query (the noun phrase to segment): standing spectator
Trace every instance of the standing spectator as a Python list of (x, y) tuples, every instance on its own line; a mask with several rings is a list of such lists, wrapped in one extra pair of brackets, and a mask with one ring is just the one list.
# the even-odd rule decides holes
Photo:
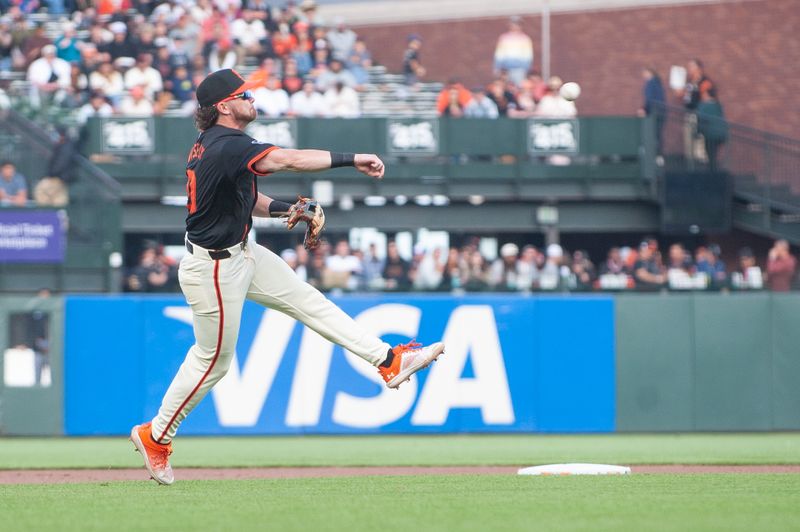
[(382, 275), (385, 280), (385, 287), (387, 290), (400, 291), (406, 291), (410, 289), (411, 285), (409, 275), (410, 266), (408, 262), (401, 258), (395, 241), (389, 241), (387, 248), (387, 255), (384, 268), (383, 275)]
[(725, 264), (720, 258), (721, 252), (720, 247), (714, 243), (705, 248), (698, 248), (702, 254), (698, 253), (696, 268), (697, 272), (706, 275), (709, 281), (709, 288), (714, 289), (719, 289), (725, 286), (727, 282), (727, 272)]
[(28, 193), (27, 180), (21, 173), (17, 172), (16, 167), (11, 161), (4, 161), (0, 166), (0, 206), (25, 206), (28, 199)]
[(497, 106), (492, 99), (489, 98), (481, 87), (477, 87), (472, 90), (472, 98), (464, 110), (464, 116), (470, 118), (487, 118), (492, 119), (497, 118), (499, 114)]
[(420, 55), (420, 50), (422, 46), (422, 40), (420, 36), (415, 34), (410, 34), (407, 39), (407, 48), (404, 53), (403, 62), (403, 73), (405, 77), (405, 83), (409, 86), (415, 86), (419, 81), (419, 79), (425, 76), (426, 71), (421, 62)]
[(342, 17), (336, 17), (334, 20), (334, 29), (327, 32), (327, 39), (330, 45), (331, 51), (331, 57), (345, 63), (349, 58), (356, 42), (357, 37), (355, 32), (347, 27)]
[(769, 289), (773, 291), (782, 292), (790, 291), (795, 275), (797, 266), (796, 258), (790, 252), (788, 241), (781, 239), (776, 241), (768, 253), (767, 268), (767, 278)]
[(434, 247), (426, 253), (420, 262), (416, 270), (413, 285), (416, 290), (436, 290), (441, 284), (445, 267), (445, 263), (442, 257), (442, 249), (438, 247)]
[(573, 258), (571, 270), (575, 280), (575, 286), (577, 290), (587, 291), (592, 289), (596, 276), (596, 272), (595, 267), (591, 261), (587, 252), (582, 250), (576, 250), (573, 254)]
[(382, 276), (385, 265), (385, 260), (378, 256), (376, 243), (369, 243), (368, 251), (364, 256), (362, 263), (362, 270), (365, 283), (368, 289), (382, 289), (384, 281)]
[(657, 290), (665, 286), (667, 279), (656, 249), (646, 242), (642, 242), (639, 248), (639, 255), (638, 259), (634, 265), (633, 269), (636, 288), (642, 290)]
[(655, 126), (657, 154), (661, 155), (662, 137), (663, 129), (665, 122), (665, 105), (666, 101), (665, 94), (662, 82), (658, 74), (655, 69), (650, 67), (642, 69), (642, 76), (644, 80), (643, 93), (643, 104), (637, 113), (642, 117), (648, 116), (654, 118)]
[(141, 87), (143, 90), (148, 100), (154, 100), (156, 95), (163, 90), (163, 80), (159, 71), (152, 67), (153, 58), (151, 54), (147, 53), (142, 53), (137, 56), (136, 64), (125, 73), (124, 77), (125, 87), (129, 90), (135, 87)]
[(696, 109), (701, 100), (703, 94), (710, 94), (713, 98), (717, 98), (717, 91), (714, 82), (706, 76), (703, 63), (698, 59), (691, 59), (687, 66), (687, 81), (685, 87), (678, 91), (678, 96), (682, 98), (683, 103), (687, 110), (692, 111)]
[(727, 141), (729, 132), (723, 109), (721, 105), (712, 94), (712, 92), (703, 92), (700, 97), (700, 101), (697, 106), (696, 110), (697, 114), (697, 132), (703, 136), (705, 150), (708, 160), (709, 171), (716, 172), (718, 168), (718, 152), (722, 145)]
[(289, 113), (291, 116), (306, 117), (321, 117), (326, 115), (326, 107), (324, 97), (320, 93), (316, 91), (314, 82), (310, 80), (305, 80), (301, 91), (297, 92), (290, 97)]
[(359, 97), (355, 90), (345, 85), (341, 82), (337, 82), (335, 86), (327, 91), (324, 96), (329, 113), (329, 116), (343, 118), (358, 118), (361, 114)]
[(521, 30), (521, 17), (515, 16), (509, 20), (508, 30), (499, 36), (494, 55), (494, 68), (496, 76), (502, 70), (508, 71), (510, 79), (516, 84), (520, 83), (525, 77), (533, 64), (533, 46), (531, 38)]
[(538, 283), (539, 275), (539, 270), (537, 262), (539, 251), (532, 245), (525, 245), (522, 249), (517, 265), (518, 277), (517, 285), (519, 290), (525, 291), (529, 291), (533, 288), (534, 284)]
[(731, 277), (733, 287), (739, 289), (763, 289), (763, 275), (761, 269), (757, 264), (752, 249), (748, 247), (742, 247), (739, 252), (739, 266), (737, 271), (733, 272)]
[(577, 116), (577, 110), (574, 102), (567, 100), (560, 95), (559, 90), (563, 82), (558, 76), (551, 76), (547, 84), (548, 89), (546, 93), (540, 101), (534, 113), (537, 116), (549, 118), (571, 118)]
[(267, 87), (262, 87), (253, 91), (254, 107), (259, 113), (269, 117), (278, 117), (283, 116), (288, 113), (290, 100), (288, 94), (280, 87), (280, 81), (277, 77), (273, 77), (267, 83)]
[(31, 83), (30, 93), (31, 103), (36, 107), (53, 102), (59, 103), (65, 96), (71, 81), (71, 68), (68, 62), (56, 57), (56, 49), (54, 45), (47, 44), (42, 49), (42, 56), (31, 63), (27, 72), (27, 80)]
[(506, 243), (500, 249), (500, 257), (493, 262), (489, 271), (488, 282), (491, 289), (504, 291), (512, 291), (525, 288), (519, 284), (518, 260), (519, 250), (518, 245), (511, 243)]

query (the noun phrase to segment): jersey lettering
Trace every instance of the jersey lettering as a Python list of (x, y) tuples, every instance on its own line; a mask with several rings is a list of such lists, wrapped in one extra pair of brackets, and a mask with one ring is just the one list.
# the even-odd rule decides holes
[(187, 179), (187, 183), (186, 187), (187, 193), (187, 207), (190, 214), (194, 213), (197, 209), (196, 192), (196, 175), (194, 169), (186, 169)]

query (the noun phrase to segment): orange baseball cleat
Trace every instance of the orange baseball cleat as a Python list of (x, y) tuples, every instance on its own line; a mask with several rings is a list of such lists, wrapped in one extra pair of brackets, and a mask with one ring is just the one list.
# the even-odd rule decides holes
[(420, 344), (415, 342), (410, 342), (406, 344), (401, 344), (393, 348), (394, 359), (388, 368), (382, 367), (378, 367), (379, 372), (389, 388), (396, 388), (401, 384), (406, 381), (416, 372), (427, 367), (443, 353), (445, 347), (443, 343), (439, 342), (424, 347)]
[(151, 422), (143, 424), (134, 426), (131, 431), (130, 438), (135, 447), (143, 456), (145, 466), (153, 479), (157, 482), (164, 485), (171, 485), (174, 481), (174, 477), (172, 469), (169, 463), (169, 456), (172, 452), (172, 444), (160, 444), (155, 442), (151, 436)]

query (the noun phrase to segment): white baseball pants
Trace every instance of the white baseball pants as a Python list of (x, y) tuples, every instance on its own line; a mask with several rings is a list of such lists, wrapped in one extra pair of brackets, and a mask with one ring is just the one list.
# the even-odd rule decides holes
[(385, 361), (390, 345), (361, 328), (355, 321), (312, 286), (300, 280), (291, 268), (278, 256), (260, 245), (248, 243), (244, 249), (238, 245), (228, 249), (231, 254), (229, 258), (214, 260), (209, 256), (208, 251), (193, 245), (193, 252), (185, 255), (181, 261), (179, 271), (179, 281), (186, 299), (193, 311), (193, 324), (196, 342), (189, 350), (184, 361), (164, 397), (157, 416), (152, 420), (152, 436), (160, 443), (167, 443), (173, 438), (181, 422), (219, 380), (226, 374), (235, 351), (239, 331), (241, 312), (246, 298), (293, 317), (332, 342), (338, 344), (376, 366)]

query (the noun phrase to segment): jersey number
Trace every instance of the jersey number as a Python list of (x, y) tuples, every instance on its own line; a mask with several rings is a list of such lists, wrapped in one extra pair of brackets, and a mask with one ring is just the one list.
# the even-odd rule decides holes
[(186, 173), (188, 178), (186, 187), (187, 193), (187, 207), (190, 214), (194, 213), (197, 209), (196, 196), (196, 176), (195, 171), (191, 169), (187, 169)]

